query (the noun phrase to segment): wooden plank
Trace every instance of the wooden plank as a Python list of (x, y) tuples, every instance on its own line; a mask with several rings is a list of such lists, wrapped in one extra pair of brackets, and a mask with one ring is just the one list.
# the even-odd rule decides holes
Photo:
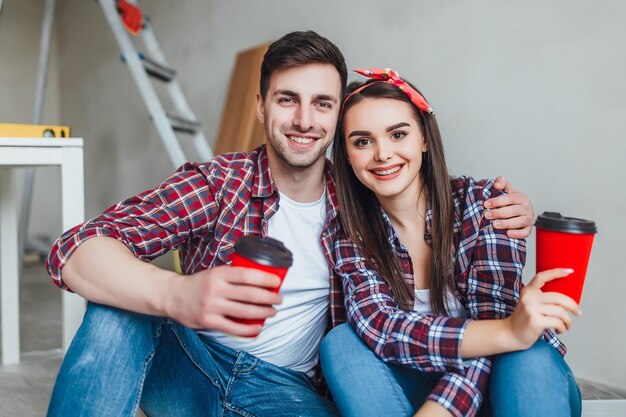
[(227, 152), (248, 151), (265, 142), (265, 133), (262, 125), (256, 118), (256, 95), (259, 90), (260, 76), (260, 69), (263, 57), (270, 43), (266, 43), (238, 53), (231, 77), (225, 105), (215, 146), (215, 155)]

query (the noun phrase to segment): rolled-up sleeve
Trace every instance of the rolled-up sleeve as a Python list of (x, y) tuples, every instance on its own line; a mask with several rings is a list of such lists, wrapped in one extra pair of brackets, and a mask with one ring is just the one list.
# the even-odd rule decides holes
[(111, 237), (121, 242), (138, 258), (145, 261), (150, 261), (176, 247), (192, 233), (207, 227), (215, 218), (216, 206), (212, 188), (205, 175), (192, 164), (185, 164), (175, 173), (156, 188), (122, 201), (108, 209), (100, 215), (63, 233), (54, 243), (46, 261), (46, 267), (54, 283), (61, 288), (72, 291), (62, 281), (62, 270), (73, 252), (84, 242), (94, 237)]

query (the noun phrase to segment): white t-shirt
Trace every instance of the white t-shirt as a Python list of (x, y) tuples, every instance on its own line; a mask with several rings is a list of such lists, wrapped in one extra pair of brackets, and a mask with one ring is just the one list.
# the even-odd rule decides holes
[[(415, 289), (414, 311), (424, 315), (434, 315), (430, 303), (430, 289)], [(455, 318), (467, 317), (467, 312), (464, 307), (456, 297), (451, 292), (447, 291), (446, 294), (446, 304), (448, 311), (448, 317)]]
[(276, 316), (267, 319), (260, 335), (253, 339), (247, 340), (232, 337), (216, 331), (202, 332), (220, 343), (237, 351), (243, 350), (273, 364), (302, 372), (307, 372), (314, 368), (319, 358), (319, 348), (327, 323), (327, 316), (329, 305), (329, 277), (328, 264), (321, 245), (320, 238), (326, 214), (324, 193), (320, 199), (312, 203), (298, 203), (281, 194), (279, 210), (268, 220), (268, 235), (283, 242), (293, 255), (293, 264), (286, 276), (280, 291), (283, 297), (282, 305), (275, 306), (277, 310)]

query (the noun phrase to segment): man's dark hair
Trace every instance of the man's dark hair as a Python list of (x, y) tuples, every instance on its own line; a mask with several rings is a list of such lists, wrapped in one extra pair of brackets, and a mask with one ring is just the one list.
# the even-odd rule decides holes
[(341, 80), (342, 90), (345, 88), (347, 80), (347, 71), (344, 58), (337, 46), (327, 39), (313, 31), (295, 31), (287, 34), (271, 44), (266, 52), (261, 66), (260, 89), (261, 96), (264, 100), (269, 88), (270, 79), (274, 71), (287, 69), (308, 64), (332, 64), (337, 70)]

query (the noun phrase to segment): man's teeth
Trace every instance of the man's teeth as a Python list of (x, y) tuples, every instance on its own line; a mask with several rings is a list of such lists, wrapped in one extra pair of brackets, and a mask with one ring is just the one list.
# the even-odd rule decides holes
[(375, 174), (380, 176), (389, 175), (399, 171), (401, 167), (399, 166), (397, 166), (386, 170), (378, 171), (374, 171)]
[(298, 143), (304, 144), (308, 144), (314, 141), (314, 139), (310, 138), (300, 137), (294, 136), (290, 136), (289, 138), (294, 141)]

